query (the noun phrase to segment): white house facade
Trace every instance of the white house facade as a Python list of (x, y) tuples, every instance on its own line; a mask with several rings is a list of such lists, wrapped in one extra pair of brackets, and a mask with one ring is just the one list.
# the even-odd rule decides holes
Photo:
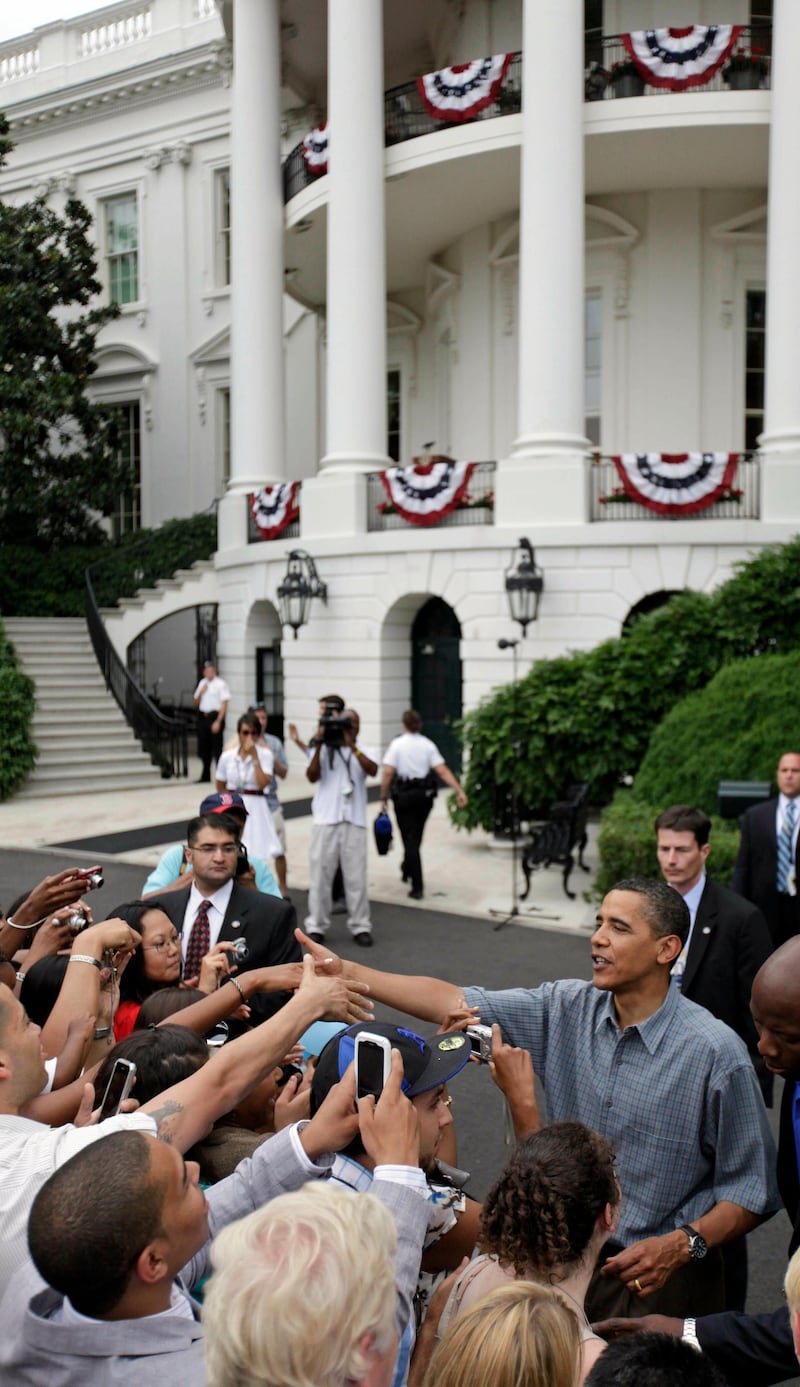
[[(511, 672), (497, 639), (516, 639), (503, 581), (521, 535), (530, 541), (545, 578), (539, 613), (519, 647), (520, 666), (618, 634), (629, 615), (682, 588), (711, 589), (761, 545), (789, 539), (800, 524), (800, 152), (800, 5), (786, 0), (327, 0), (137, 0), (0, 44), (0, 100), (16, 143), (0, 191), (13, 201), (44, 190), (55, 205), (73, 191), (93, 209), (103, 281), (123, 311), (102, 333), (94, 392), (122, 409), (141, 483), (120, 505), (119, 529), (191, 514), (219, 502), (219, 549), (202, 585), (204, 604), (217, 606), (217, 654), (239, 710), (260, 693), (310, 725), (319, 694), (336, 689), (360, 710), (366, 741), (383, 746), (412, 702), (436, 736)], [(666, 472), (674, 455), (740, 455), (714, 504), (667, 515), (629, 499), (612, 455), (649, 455)], [(439, 524), (416, 526), (388, 506), (380, 474), (428, 453), (477, 464), (461, 504)], [(630, 74), (629, 42), (649, 30), (676, 44), (704, 37), (727, 55), (683, 90)], [(443, 118), (421, 100), (418, 77), (501, 55), (502, 81), (473, 119)], [(276, 595), (291, 550), (309, 552), (327, 589), (295, 639), (279, 625)], [(124, 653), (148, 627), (146, 682), (151, 685), (179, 647), (185, 664), (192, 644), (158, 633), (165, 604), (126, 610), (113, 636)], [(299, 519), (278, 538), (263, 540), (250, 514), (252, 493), (299, 480)], [(303, 136), (328, 124), (328, 171), (314, 172), (302, 150)], [(195, 608), (196, 583), (169, 595), (170, 611)], [(195, 669), (168, 676), (189, 686)]]

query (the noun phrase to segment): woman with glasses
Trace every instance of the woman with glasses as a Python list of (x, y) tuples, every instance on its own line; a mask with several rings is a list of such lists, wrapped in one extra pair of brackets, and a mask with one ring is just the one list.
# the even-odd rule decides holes
[[(117, 1041), (132, 1033), (142, 1002), (159, 989), (178, 985), (181, 979), (181, 941), (173, 923), (162, 910), (144, 900), (116, 907), (111, 913), (111, 917), (122, 919), (141, 934), (142, 940), (120, 974), (120, 999), (114, 1020), (114, 1036)], [(195, 987), (205, 993), (212, 993), (228, 972), (227, 955), (232, 945), (222, 943), (212, 948), (202, 961), (199, 978), (185, 980), (185, 985)]]
[(274, 860), (283, 854), (283, 847), (273, 825), (265, 793), (271, 782), (274, 770), (274, 757), (267, 745), (260, 745), (261, 727), (254, 714), (244, 714), (237, 722), (237, 743), (222, 753), (216, 767), (216, 788), (218, 792), (233, 791), (247, 798), (248, 815), (242, 830), (241, 840), (252, 857)]

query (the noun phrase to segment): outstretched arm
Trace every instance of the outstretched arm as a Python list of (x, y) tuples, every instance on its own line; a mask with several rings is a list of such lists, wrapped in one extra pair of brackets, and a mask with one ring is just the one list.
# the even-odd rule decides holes
[(369, 997), (421, 1019), (439, 1023), (450, 1013), (466, 1006), (461, 988), (451, 983), (430, 977), (414, 976), (384, 972), (353, 962), (343, 960), (333, 953), (328, 946), (316, 944), (298, 929), (295, 934), (303, 949), (312, 955), (316, 972), (330, 976), (341, 976), (367, 985)]

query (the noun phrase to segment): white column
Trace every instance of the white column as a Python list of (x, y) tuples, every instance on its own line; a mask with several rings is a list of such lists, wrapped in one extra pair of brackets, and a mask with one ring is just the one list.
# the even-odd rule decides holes
[(376, 470), (388, 465), (386, 450), (386, 264), (384, 192), (384, 117), (382, 4), (377, 0), (328, 0), (328, 111), (330, 150), (327, 238), (327, 447), (322, 467), (353, 472)]
[(800, 516), (800, 380), (797, 367), (800, 360), (800, 277), (797, 273), (797, 255), (800, 242), (800, 87), (796, 73), (800, 58), (800, 6), (796, 0), (775, 0), (773, 19), (772, 104), (770, 135), (767, 251), (767, 296), (765, 428), (759, 443), (762, 456), (762, 518), (766, 520), (794, 520)]
[(235, 0), (233, 16), (233, 75), (231, 99), (231, 475), (227, 494), (219, 509), (219, 549), (246, 544), (246, 493), (285, 477), (283, 334), (283, 204), (280, 153), (281, 86), (279, 0)]
[(511, 458), (503, 462), (498, 479), (498, 524), (511, 524), (524, 515), (553, 523), (584, 520), (583, 456), (589, 445), (583, 436), (584, 214), (583, 6), (580, 0), (523, 0), (523, 135), (521, 156), (518, 345), (518, 432)]

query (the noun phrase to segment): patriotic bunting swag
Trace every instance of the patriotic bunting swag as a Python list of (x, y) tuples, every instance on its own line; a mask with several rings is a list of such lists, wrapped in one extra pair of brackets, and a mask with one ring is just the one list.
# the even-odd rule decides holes
[(328, 170), (328, 151), (329, 143), (327, 121), (323, 126), (317, 127), (304, 137), (302, 144), (303, 157), (307, 166), (314, 174), (321, 175), (326, 174)]
[(728, 58), (739, 37), (742, 25), (695, 25), (678, 28), (662, 28), (621, 34), (623, 43), (645, 82), (652, 86), (677, 91), (706, 84)]
[(408, 522), (423, 527), (433, 525), (457, 508), (465, 498), (475, 463), (437, 457), (424, 464), (418, 463), (408, 468), (389, 468), (379, 474), (391, 506)]
[(727, 494), (732, 488), (740, 455), (736, 453), (707, 453), (661, 454), (657, 453), (612, 455), (613, 460), (626, 495), (648, 509), (663, 515), (686, 515), (703, 511)]
[(432, 118), (456, 123), (469, 121), (495, 101), (513, 56), (509, 53), (496, 55), (445, 68), (417, 78), (417, 87), (426, 110)]
[(261, 489), (250, 496), (251, 512), (262, 539), (270, 540), (277, 538), (289, 524), (299, 516), (298, 498), (300, 487), (300, 482), (292, 482)]

